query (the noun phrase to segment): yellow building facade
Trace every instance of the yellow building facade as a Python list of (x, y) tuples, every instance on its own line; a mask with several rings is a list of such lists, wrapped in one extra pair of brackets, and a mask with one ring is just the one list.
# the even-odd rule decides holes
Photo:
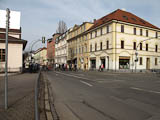
[(78, 69), (88, 69), (88, 58), (89, 52), (88, 54), (89, 48), (88, 50), (89, 46), (88, 46), (89, 44), (87, 31), (93, 24), (94, 23), (85, 22), (84, 23), (80, 25), (76, 25), (69, 31), (68, 36), (69, 34), (69, 39), (67, 40), (68, 44), (68, 61), (69, 65), (71, 63), (76, 64)]
[[(118, 9), (110, 14), (101, 18), (94, 23), (94, 25), (91, 29), (87, 31), (89, 35), (89, 62), (88, 60), (89, 65), (89, 69), (99, 69), (100, 65), (104, 64), (104, 69), (107, 70), (113, 70), (132, 71), (136, 71), (134, 70), (140, 71), (147, 70), (160, 69), (160, 29), (157, 27), (140, 18), (136, 16), (131, 13), (124, 11)], [(136, 55), (137, 52), (137, 57)]]

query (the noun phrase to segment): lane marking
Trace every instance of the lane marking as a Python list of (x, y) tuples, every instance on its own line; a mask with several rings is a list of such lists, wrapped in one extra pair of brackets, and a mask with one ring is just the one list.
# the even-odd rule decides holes
[(82, 79), (87, 80), (93, 81), (94, 80), (90, 80), (90, 79), (77, 76), (69, 74), (67, 74), (59, 72), (54, 72), (57, 73), (62, 74), (68, 76), (72, 76), (73, 77)]
[(124, 82), (124, 80), (100, 80), (98, 81), (97, 79), (97, 82), (102, 83), (109, 83), (120, 82)]
[(91, 87), (94, 86), (84, 81), (80, 81), (80, 82), (85, 84)]
[(136, 90), (141, 91), (153, 93), (160, 94), (160, 92), (158, 91), (147, 90), (139, 88), (133, 87), (130, 88)]

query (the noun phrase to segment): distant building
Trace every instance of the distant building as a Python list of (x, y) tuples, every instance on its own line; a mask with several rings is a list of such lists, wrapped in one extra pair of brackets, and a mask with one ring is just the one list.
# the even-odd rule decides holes
[(41, 65), (47, 65), (47, 48), (43, 47), (44, 48), (40, 48), (34, 52), (33, 61), (33, 62), (37, 63)]
[(67, 62), (67, 40), (66, 42), (67, 39), (68, 31), (62, 34), (58, 37), (56, 38), (55, 45), (55, 63), (62, 64), (68, 63)]
[(77, 68), (80, 69), (89, 69), (88, 66), (89, 53), (87, 52), (89, 47), (88, 48), (89, 43), (88, 39), (87, 30), (94, 24), (89, 22), (84, 22), (80, 25), (75, 25), (68, 33), (69, 38), (67, 39), (68, 47), (68, 63), (70, 63), (77, 64)]
[(52, 38), (47, 40), (47, 55), (48, 65), (53, 65), (55, 62), (55, 42), (56, 38), (61, 34), (58, 33), (56, 33), (52, 35)]
[[(17, 25), (15, 25), (17, 23), (17, 21), (15, 21), (15, 24), (14, 24), (14, 20), (12, 23), (12, 19), (13, 20), (15, 16), (12, 14), (11, 15), (11, 19), (10, 23), (11, 25), (11, 29), (9, 29), (8, 40), (8, 71), (11, 72), (20, 72), (22, 70), (23, 64), (23, 50), (25, 49), (27, 42), (27, 41), (21, 39), (21, 27), (19, 25), (20, 25), (20, 21), (18, 19), (19, 27), (17, 27)], [(3, 24), (6, 24), (2, 22), (1, 21), (0, 26), (0, 72), (4, 72), (5, 66), (5, 51), (6, 53), (5, 47), (6, 33), (6, 29), (5, 29)], [(0, 11), (0, 15), (1, 19), (2, 21), (6, 21), (4, 20), (5, 18), (5, 11), (1, 10)], [(16, 17), (17, 16), (17, 12), (16, 11)], [(15, 29), (14, 26), (16, 26)], [(11, 10), (11, 14), (12, 12)], [(3, 18), (2, 20), (1, 18)], [(14, 13), (15, 13), (15, 12), (13, 12)], [(18, 14), (19, 16), (19, 13)]]

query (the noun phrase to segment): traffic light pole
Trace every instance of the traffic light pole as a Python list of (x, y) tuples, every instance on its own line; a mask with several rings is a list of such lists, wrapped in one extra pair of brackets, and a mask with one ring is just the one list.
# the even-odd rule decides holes
[(42, 41), (42, 43), (45, 43), (46, 39), (45, 41), (45, 37), (42, 37), (42, 40), (38, 39), (40, 40), (36, 40), (35, 43), (34, 41), (31, 47), (31, 63), (32, 61), (32, 51), (33, 47), (37, 42)]
[(5, 110), (9, 109), (8, 108), (8, 37), (9, 23), (10, 15), (10, 11), (7, 7), (6, 12), (7, 12), (6, 17), (6, 37), (5, 52)]

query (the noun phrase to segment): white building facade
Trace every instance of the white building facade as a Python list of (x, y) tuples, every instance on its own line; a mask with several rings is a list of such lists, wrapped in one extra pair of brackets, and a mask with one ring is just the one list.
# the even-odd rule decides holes
[(55, 63), (62, 64), (66, 64), (67, 62), (67, 41), (66, 41), (68, 36), (68, 32), (66, 32), (64, 33), (58, 37), (56, 38), (55, 47)]

